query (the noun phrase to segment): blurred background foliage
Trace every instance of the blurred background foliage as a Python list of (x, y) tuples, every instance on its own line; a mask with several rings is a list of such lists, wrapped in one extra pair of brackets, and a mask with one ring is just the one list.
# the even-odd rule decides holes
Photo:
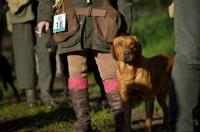
[(173, 51), (175, 41), (174, 34), (174, 29), (173, 18), (170, 18), (168, 11), (168, 7), (171, 3), (173, 1), (169, 0), (133, 0), (133, 23), (131, 33), (131, 35), (137, 36), (138, 40), (141, 44), (143, 48), (143, 52), (142, 54), (147, 57), (153, 56), (154, 55), (163, 53), (174, 54), (174, 49)]
[[(155, 55), (158, 54), (165, 53), (170, 54), (174, 54), (174, 43), (175, 43), (173, 18), (170, 18), (168, 11), (168, 6), (171, 4), (172, 0), (132, 0), (133, 2), (132, 10), (133, 12), (133, 22), (131, 31), (131, 35), (137, 36), (139, 42), (141, 43), (143, 50), (142, 54), (146, 57), (150, 57)], [(12, 65), (14, 70), (14, 63), (12, 51), (12, 41), (8, 41), (6, 44), (2, 44), (2, 53), (7, 57), (9, 61)], [(11, 40), (12, 34), (7, 29), (6, 20), (4, 20), (4, 21), (3, 32), (5, 40)]]
[[(174, 29), (173, 18), (170, 18), (168, 12), (168, 7), (172, 2), (174, 0), (132, 0), (133, 4), (133, 9), (132, 7), (133, 13), (133, 23), (131, 33), (131, 35), (137, 36), (139, 41), (141, 44), (143, 48), (143, 52), (142, 54), (147, 57), (149, 57), (158, 54), (165, 53), (174, 54), (174, 50), (173, 49), (175, 41), (174, 34)], [(4, 30), (4, 37), (10, 37), (13, 35), (6, 29), (7, 25), (5, 20), (4, 25), (5, 23)]]

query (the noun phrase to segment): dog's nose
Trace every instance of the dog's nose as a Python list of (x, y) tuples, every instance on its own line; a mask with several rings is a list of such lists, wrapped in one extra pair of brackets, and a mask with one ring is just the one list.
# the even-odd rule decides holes
[(124, 60), (129, 59), (131, 52), (127, 50), (125, 51), (124, 52), (124, 59), (126, 59)]

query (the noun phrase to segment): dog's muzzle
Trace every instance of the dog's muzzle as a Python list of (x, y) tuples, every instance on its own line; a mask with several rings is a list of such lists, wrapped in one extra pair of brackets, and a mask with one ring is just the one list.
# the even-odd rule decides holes
[(128, 50), (125, 50), (123, 54), (124, 58), (124, 60), (129, 60), (130, 58), (130, 54), (132, 53)]

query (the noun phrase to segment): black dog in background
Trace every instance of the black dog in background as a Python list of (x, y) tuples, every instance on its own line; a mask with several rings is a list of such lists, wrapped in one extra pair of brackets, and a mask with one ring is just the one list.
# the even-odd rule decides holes
[[(16, 101), (19, 102), (20, 100), (18, 93), (14, 84), (12, 74), (12, 70), (11, 66), (8, 62), (6, 58), (1, 54), (0, 55), (0, 76), (2, 79), (3, 84), (5, 89), (7, 90), (8, 88), (7, 83), (10, 85), (14, 92), (15, 98), (16, 96)], [(1, 89), (0, 90), (0, 100), (2, 99), (3, 93)]]
[[(94, 77), (96, 81), (100, 88), (100, 92), (101, 94), (99, 100), (99, 102), (97, 103), (101, 104), (103, 100), (104, 99), (106, 94), (104, 88), (102, 80), (100, 76), (100, 74), (97, 66), (91, 50), (88, 50), (88, 61), (87, 59), (88, 65), (88, 72), (92, 72), (94, 73)], [(64, 97), (63, 101), (65, 104), (68, 100), (67, 95), (68, 94), (67, 79), (69, 74), (68, 67), (68, 63), (66, 57), (66, 55), (62, 54), (60, 55), (59, 56), (59, 57), (61, 65), (62, 78), (63, 84), (64, 90), (63, 88), (64, 93)], [(50, 41), (46, 44), (47, 49), (48, 47), (49, 52), (55, 52), (57, 49), (57, 43), (54, 41), (53, 36)]]
[[(7, 82), (10, 85), (14, 92), (17, 102), (19, 102), (20, 101), (18, 93), (13, 82), (12, 71), (11, 65), (10, 65), (5, 57), (0, 53), (0, 79), (2, 79), (3, 85), (6, 90), (8, 89)], [(6, 16), (5, 18), (7, 9), (5, 5), (6, 5), (6, 0), (0, 0), (0, 51), (1, 53), (1, 48), (2, 48), (1, 44), (4, 32), (4, 27), (6, 26), (5, 24)], [(0, 100), (1, 100), (3, 96), (3, 92), (0, 88)]]

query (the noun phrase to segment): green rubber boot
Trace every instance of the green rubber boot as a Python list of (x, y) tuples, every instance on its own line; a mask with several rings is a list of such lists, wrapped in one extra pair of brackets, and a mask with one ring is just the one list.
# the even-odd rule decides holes
[(36, 93), (35, 89), (27, 89), (26, 91), (25, 89), (26, 99), (26, 105), (31, 108), (36, 106), (37, 102), (36, 97)]
[(40, 98), (42, 102), (46, 105), (55, 106), (57, 105), (57, 103), (55, 99), (56, 98), (53, 98), (48, 90), (40, 90)]

